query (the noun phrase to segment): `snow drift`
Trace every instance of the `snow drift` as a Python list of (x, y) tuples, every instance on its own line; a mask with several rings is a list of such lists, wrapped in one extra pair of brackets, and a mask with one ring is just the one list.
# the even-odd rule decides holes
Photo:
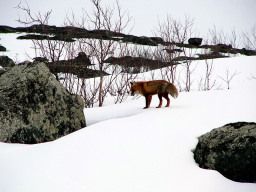
[(256, 121), (256, 80), (251, 76), (256, 74), (255, 57), (241, 57), (229, 59), (217, 59), (216, 66), (224, 62), (229, 64), (219, 67), (224, 71), (227, 65), (240, 73), (233, 82), (231, 90), (216, 90), (204, 92), (181, 92), (178, 99), (171, 101), (170, 108), (156, 109), (158, 98), (153, 96), (151, 107), (147, 110), (143, 110), (144, 98), (133, 100), (129, 98), (125, 103), (116, 105), (108, 105), (100, 108), (84, 109), (88, 127), (52, 142), (34, 145), (6, 144), (0, 142), (0, 191), (13, 192), (25, 191), (30, 192), (54, 192), (58, 191), (67, 192), (73, 191), (82, 192), (108, 192), (122, 191), (127, 192), (154, 192), (159, 191), (166, 192), (173, 191), (186, 192), (190, 191), (205, 192), (255, 192), (256, 184), (233, 182), (215, 171), (200, 169), (194, 160), (192, 151), (197, 143), (197, 137), (215, 128), (231, 122), (240, 121)]

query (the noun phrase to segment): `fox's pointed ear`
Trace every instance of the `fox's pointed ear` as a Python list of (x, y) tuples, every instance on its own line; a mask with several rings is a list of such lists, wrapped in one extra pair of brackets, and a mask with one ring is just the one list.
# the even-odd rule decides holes
[(136, 86), (137, 84), (137, 82), (130, 82), (131, 86)]

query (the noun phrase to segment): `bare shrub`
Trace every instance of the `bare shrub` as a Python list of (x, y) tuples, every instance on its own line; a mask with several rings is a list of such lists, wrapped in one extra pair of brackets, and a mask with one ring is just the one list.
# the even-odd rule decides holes
[[(58, 65), (58, 62), (64, 55), (65, 48), (69, 42), (53, 40), (45, 39), (47, 40), (32, 40), (34, 50), (36, 58), (37, 57), (41, 57), (46, 58), (55, 65)], [(44, 13), (38, 12), (33, 14), (27, 2), (23, 3), (22, 5), (21, 1), (16, 8), (17, 8), (23, 11), (25, 15), (25, 18), (23, 18), (19, 17), (18, 22), (25, 25), (25, 26), (32, 25), (39, 25), (36, 27), (41, 28), (41, 29), (44, 34), (50, 34), (50, 32), (46, 26), (49, 24), (49, 20), (52, 12), (52, 10), (48, 11)], [(53, 71), (54, 75), (56, 76), (57, 80), (59, 79), (58, 75), (56, 71)]]
[[(63, 80), (62, 81), (69, 91), (73, 93), (80, 94), (84, 99), (87, 107), (92, 107), (97, 101), (99, 106), (102, 106), (105, 98), (109, 91), (113, 90), (112, 86), (119, 75), (123, 76), (123, 70), (116, 66), (114, 66), (104, 62), (108, 57), (113, 56), (125, 55), (128, 47), (127, 43), (122, 43), (111, 38), (107, 39), (105, 37), (112, 33), (122, 33), (129, 28), (131, 18), (128, 13), (123, 11), (117, 0), (113, 6), (103, 6), (101, 0), (90, 0), (94, 8), (90, 11), (83, 9), (83, 15), (77, 19), (74, 13), (70, 16), (68, 14), (64, 25), (67, 26), (77, 27), (88, 30), (93, 30), (98, 32), (97, 38), (77, 38), (75, 42), (70, 41), (46, 40), (32, 40), (36, 56), (44, 57), (46, 58), (55, 65), (58, 65), (61, 58), (71, 60), (77, 56), (79, 52), (85, 53), (94, 65), (88, 68), (99, 72), (99, 77), (92, 80), (87, 80), (73, 75), (72, 72), (75, 63), (69, 62), (65, 64), (69, 71), (62, 76)], [(37, 24), (41, 25), (43, 28), (47, 25), (52, 11), (47, 12), (44, 14), (39, 13), (33, 14), (26, 2), (24, 6), (20, 3), (17, 7), (25, 12), (25, 19), (19, 18), (19, 22), (26, 25)], [(72, 29), (70, 34), (67, 34), (66, 38), (72, 37)], [(128, 84), (128, 82), (124, 82), (120, 87), (126, 88), (123, 84)], [(56, 71), (55, 75), (57, 79), (59, 79), (59, 75)], [(48, 34), (47, 28), (46, 27), (43, 33)], [(124, 99), (117, 99), (118, 101), (122, 101)], [(124, 78), (128, 81), (131, 78)], [(84, 70), (84, 74), (88, 71)], [(105, 75), (107, 72), (109, 75)], [(119, 90), (118, 92), (124, 92)]]
[(190, 91), (192, 83), (191, 76), (194, 70), (191, 65), (192, 61), (187, 59), (186, 59), (184, 63), (182, 64), (185, 70), (185, 75), (184, 79), (178, 74), (177, 76), (177, 63), (173, 60), (181, 56), (185, 58), (189, 57), (195, 54), (196, 50), (188, 49), (183, 46), (177, 46), (184, 43), (195, 33), (193, 25), (195, 21), (187, 16), (186, 15), (183, 22), (177, 19), (176, 19), (169, 15), (167, 15), (166, 20), (158, 22), (158, 26), (155, 33), (156, 36), (160, 36), (164, 41), (168, 42), (164, 46), (160, 46), (156, 54), (158, 58), (170, 64), (164, 68), (162, 68), (161, 73), (161, 78), (169, 81), (173, 83), (181, 85), (181, 82), (176, 81), (181, 80), (185, 87), (185, 88), (181, 90)]
[(230, 86), (231, 82), (235, 76), (239, 74), (239, 73), (235, 71), (233, 72), (229, 72), (231, 71), (227, 68), (226, 67), (226, 72), (225, 77), (218, 76), (226, 83), (227, 87), (227, 89), (230, 89)]
[[(212, 76), (214, 68), (214, 60), (212, 59), (206, 59), (204, 60), (205, 68), (205, 72), (204, 76), (200, 79), (199, 84), (199, 90), (207, 91), (210, 90), (216, 86), (216, 81), (217, 81), (216, 79), (212, 80)], [(204, 54), (206, 54), (209, 52), (206, 50), (204, 50)]]
[[(86, 28), (88, 30), (98, 30), (99, 34), (97, 39), (93, 38), (83, 39), (85, 38), (78, 39), (78, 46), (80, 50), (86, 53), (90, 56), (92, 62), (97, 64), (91, 67), (95, 70), (99, 70), (100, 76), (99, 81), (95, 82), (94, 87), (95, 90), (98, 90), (97, 97), (98, 102), (99, 106), (103, 106), (104, 99), (111, 88), (112, 81), (113, 82), (121, 72), (117, 72), (117, 67), (104, 62), (109, 56), (122, 54), (116, 50), (125, 50), (125, 44), (121, 45), (120, 42), (115, 41), (111, 39), (106, 40), (104, 36), (111, 32), (122, 33), (128, 26), (131, 19), (128, 14), (122, 11), (121, 7), (117, 1), (114, 7), (106, 6), (101, 5), (101, 0), (91, 0), (94, 9), (90, 12), (84, 10), (84, 15), (80, 21), (74, 19), (73, 20), (69, 19), (69, 25), (74, 26), (78, 26), (82, 28)], [(103, 75), (105, 72), (110, 74), (110, 76), (105, 76)]]
[(252, 50), (256, 50), (256, 25), (254, 25), (251, 29), (251, 31), (249, 32), (243, 32), (242, 36), (243, 38), (243, 44), (244, 48)]

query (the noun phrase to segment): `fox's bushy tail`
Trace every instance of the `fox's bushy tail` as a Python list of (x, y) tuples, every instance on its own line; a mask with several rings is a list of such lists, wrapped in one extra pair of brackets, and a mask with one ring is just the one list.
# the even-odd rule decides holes
[(176, 99), (178, 96), (178, 91), (176, 87), (171, 83), (167, 86), (167, 90), (170, 95), (174, 98)]

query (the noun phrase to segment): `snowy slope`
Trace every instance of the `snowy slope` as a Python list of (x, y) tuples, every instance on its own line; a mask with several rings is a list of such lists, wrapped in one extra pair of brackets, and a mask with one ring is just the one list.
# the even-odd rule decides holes
[[(6, 144), (0, 142), (0, 192), (18, 192), (22, 191), (31, 192), (54, 192), (58, 191), (65, 192), (145, 192), (168, 192), (172, 191), (179, 192), (195, 191), (200, 192), (256, 192), (256, 184), (240, 183), (228, 180), (216, 171), (200, 169), (194, 161), (192, 151), (197, 143), (197, 137), (215, 128), (231, 122), (242, 121), (256, 121), (256, 81), (251, 75), (256, 73), (256, 57), (241, 57), (229, 59), (219, 59), (220, 63), (226, 63), (233, 71), (237, 70), (240, 74), (234, 81), (230, 90), (216, 90), (204, 92), (192, 92), (188, 93), (182, 92), (176, 100), (172, 99), (170, 108), (155, 109), (158, 104), (157, 96), (153, 97), (151, 108), (143, 110), (145, 102), (143, 97), (133, 101), (131, 97), (124, 103), (116, 105), (109, 105), (99, 108), (85, 109), (85, 114), (89, 126), (74, 133), (52, 142), (34, 145)], [(227, 65), (223, 65), (223, 71)]]

